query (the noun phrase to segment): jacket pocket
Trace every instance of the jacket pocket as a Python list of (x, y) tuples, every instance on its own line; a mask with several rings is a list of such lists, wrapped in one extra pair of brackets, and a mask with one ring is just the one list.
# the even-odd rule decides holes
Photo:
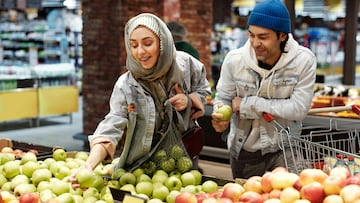
[(256, 95), (257, 89), (256, 82), (252, 80), (248, 80), (238, 79), (240, 80), (236, 81), (236, 90), (237, 96), (243, 97), (248, 96)]
[(298, 82), (298, 78), (297, 75), (283, 75), (277, 76), (275, 75), (272, 81), (273, 87), (275, 87), (271, 90), (273, 90), (271, 93), (272, 97), (279, 98), (289, 98), (291, 95), (295, 86)]

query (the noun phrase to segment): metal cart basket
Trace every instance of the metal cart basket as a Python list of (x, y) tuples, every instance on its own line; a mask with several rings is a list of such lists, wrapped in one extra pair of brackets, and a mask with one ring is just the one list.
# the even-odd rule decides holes
[[(345, 163), (348, 163), (348, 158), (351, 157), (354, 161), (352, 168), (357, 166), (360, 170), (360, 135), (359, 137), (360, 126), (356, 126), (350, 123), (346, 124), (339, 124), (336, 119), (329, 119), (328, 124), (320, 126), (313, 126), (303, 127), (301, 136), (291, 136), (288, 129), (276, 121), (272, 115), (264, 113), (264, 117), (266, 121), (273, 123), (275, 129), (276, 129), (279, 136), (279, 145), (283, 151), (283, 154), (285, 158), (285, 164), (289, 171), (299, 173), (306, 168), (317, 168), (326, 171), (334, 167), (337, 160), (337, 156), (341, 155), (344, 159)], [(351, 110), (360, 115), (360, 110), (358, 106), (350, 106), (341, 108), (337, 107), (335, 111)], [(291, 154), (291, 159), (285, 152), (287, 149)], [(308, 113), (318, 112), (322, 110), (316, 108), (315, 111), (311, 111)], [(335, 110), (326, 108), (323, 111)]]

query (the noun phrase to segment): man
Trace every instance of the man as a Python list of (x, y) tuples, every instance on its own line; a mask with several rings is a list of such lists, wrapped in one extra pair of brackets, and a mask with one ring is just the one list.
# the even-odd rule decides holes
[[(279, 0), (265, 0), (263, 3), (258, 3), (250, 14), (248, 21), (248, 32), (249, 38), (244, 46), (238, 49), (230, 51), (225, 58), (221, 68), (220, 77), (217, 86), (217, 94), (214, 102), (214, 113), (212, 113), (212, 125), (217, 132), (224, 132), (229, 127), (229, 131), (227, 135), (227, 144), (230, 154), (230, 162), (234, 178), (248, 178), (255, 175), (261, 175), (279, 166), (286, 166), (278, 131), (273, 123), (264, 120), (263, 113), (272, 114), (283, 127), (289, 127), (291, 136), (298, 136), (301, 132), (301, 122), (307, 114), (311, 104), (316, 74), (316, 59), (314, 55), (309, 49), (299, 45), (294, 39), (290, 32), (290, 19), (288, 11), (284, 4)], [(229, 121), (220, 121), (223, 115), (215, 112), (221, 105), (230, 105), (234, 113)], [(293, 157), (288, 147), (285, 148), (287, 164), (291, 171), (294, 167)]]
[(186, 40), (187, 32), (186, 28), (181, 24), (177, 22), (172, 21), (168, 23), (167, 24), (167, 25), (172, 34), (175, 44), (176, 49), (180, 51), (183, 51), (188, 53), (194, 57), (199, 60), (200, 59), (199, 52)]

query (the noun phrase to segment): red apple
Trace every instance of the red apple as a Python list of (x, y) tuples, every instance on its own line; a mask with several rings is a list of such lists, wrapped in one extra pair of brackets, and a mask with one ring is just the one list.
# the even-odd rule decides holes
[(246, 203), (262, 203), (263, 201), (262, 197), (259, 193), (252, 191), (245, 191), (241, 196), (239, 200), (239, 202)]
[(209, 198), (209, 194), (207, 193), (197, 193), (199, 194), (195, 194), (196, 198), (197, 198), (197, 202), (200, 203), (202, 203), (204, 199), (205, 199)]
[(344, 201), (344, 203), (354, 203), (356, 201), (360, 200), (360, 187), (359, 185), (351, 184), (353, 185), (348, 185), (344, 186), (340, 192), (340, 195)]
[(280, 199), (280, 197), (282, 190), (278, 189), (273, 189), (269, 194), (269, 198), (276, 198)]
[(288, 169), (284, 167), (277, 167), (270, 172), (274, 172), (272, 173), (280, 171), (287, 172), (288, 170)]
[(219, 190), (209, 193), (209, 197), (213, 197), (216, 198), (216, 199), (221, 197), (223, 192), (222, 190)]
[(329, 172), (329, 175), (332, 176), (332, 175), (341, 177), (345, 179), (349, 178), (351, 175), (351, 174), (348, 168), (342, 167), (340, 166), (338, 166), (334, 168)]
[(306, 199), (310, 201), (312, 203), (322, 203), (323, 199), (325, 198), (325, 194), (323, 185), (318, 182), (313, 182), (303, 186), (300, 191), (300, 195), (302, 199)]
[(218, 201), (215, 203), (234, 203), (234, 201), (230, 200), (232, 199), (222, 197), (216, 200)]
[(39, 203), (39, 193), (33, 192), (29, 193), (26, 193), (20, 196), (19, 199), (19, 203)]
[(265, 172), (262, 176), (261, 181), (261, 185), (262, 191), (267, 193), (271, 191), (273, 189), (271, 183), (271, 181), (273, 174), (272, 172)]
[(288, 187), (286, 188), (281, 192), (280, 197), (281, 203), (292, 203), (296, 200), (300, 199), (300, 192), (296, 189), (292, 187)]
[(323, 203), (344, 203), (344, 202), (340, 195), (338, 195), (332, 194), (334, 195), (330, 195), (326, 196), (324, 200), (323, 199)]
[(308, 168), (303, 170), (302, 170), (299, 175), (299, 178), (301, 186), (304, 186), (308, 184), (313, 182), (317, 182), (321, 184), (323, 183), (325, 179), (328, 175), (323, 171), (319, 169)]
[(201, 202), (204, 203), (217, 203), (217, 198), (211, 197), (209, 197), (205, 199)]
[(360, 185), (360, 176), (356, 175), (352, 176), (349, 176), (351, 177), (347, 178), (345, 182), (346, 182), (345, 185), (356, 184), (356, 185)]
[(295, 181), (294, 185), (292, 186), (299, 191), (301, 190), (302, 186), (300, 182), (300, 179), (296, 180), (298, 181)]
[(228, 198), (235, 202), (239, 200), (242, 194), (245, 190), (244, 188), (235, 186), (233, 185), (234, 186), (228, 185), (230, 186), (225, 187), (223, 190), (222, 196), (220, 197), (224, 198)]
[(259, 193), (257, 194), (261, 194), (262, 193), (261, 178), (262, 180), (261, 176), (253, 176), (246, 180), (246, 181), (243, 186), (246, 191), (253, 191)]
[(347, 180), (340, 176), (330, 175), (325, 179), (323, 183), (324, 191), (326, 195), (339, 194), (341, 190), (345, 185)]
[(176, 196), (175, 201), (175, 203), (197, 203), (197, 199), (195, 195), (195, 194), (188, 192), (183, 192)]
[(271, 199), (264, 200), (264, 202), (262, 203), (282, 203), (280, 199), (274, 198), (269, 198)]

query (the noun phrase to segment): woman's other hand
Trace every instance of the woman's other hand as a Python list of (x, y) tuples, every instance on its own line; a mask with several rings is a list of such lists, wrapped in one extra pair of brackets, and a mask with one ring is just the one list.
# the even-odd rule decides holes
[(174, 96), (169, 99), (172, 105), (175, 109), (177, 111), (181, 111), (185, 109), (187, 107), (188, 103), (188, 97), (184, 94), (183, 90), (178, 87), (178, 84), (175, 84), (174, 88), (176, 93)]

